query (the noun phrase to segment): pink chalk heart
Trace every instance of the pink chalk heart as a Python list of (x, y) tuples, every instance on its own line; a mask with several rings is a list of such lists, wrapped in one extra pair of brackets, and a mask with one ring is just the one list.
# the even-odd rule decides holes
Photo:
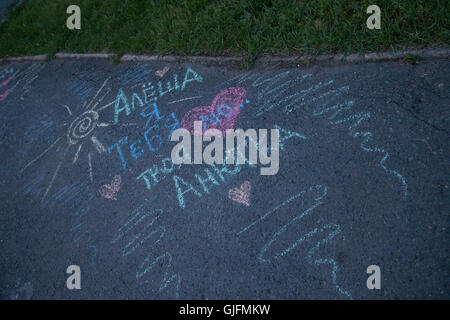
[(6, 86), (12, 79), (12, 77), (9, 77), (9, 78), (1, 83), (2, 86)]
[(113, 200), (117, 200), (116, 195), (120, 188), (121, 180), (121, 176), (119, 175), (115, 175), (113, 179), (111, 184), (106, 184), (102, 186), (101, 186), (99, 191), (102, 197)]
[(0, 95), (0, 101), (1, 101), (5, 100), (9, 93), (9, 90), (6, 90), (5, 92)]
[(155, 74), (159, 76), (161, 78), (163, 77), (170, 68), (171, 67), (165, 66), (163, 69), (155, 71)]
[(181, 121), (181, 126), (192, 134), (198, 134), (194, 132), (194, 121), (202, 121), (204, 132), (208, 129), (218, 129), (224, 134), (226, 133), (226, 129), (233, 129), (236, 117), (238, 116), (246, 94), (246, 89), (239, 87), (232, 87), (223, 91), (216, 96), (210, 106), (205, 106), (193, 108), (184, 115)]
[(251, 184), (249, 181), (245, 181), (239, 188), (235, 187), (235, 188), (229, 190), (229, 194), (228, 194), (230, 199), (239, 203), (243, 204), (247, 206), (250, 206), (250, 198)]

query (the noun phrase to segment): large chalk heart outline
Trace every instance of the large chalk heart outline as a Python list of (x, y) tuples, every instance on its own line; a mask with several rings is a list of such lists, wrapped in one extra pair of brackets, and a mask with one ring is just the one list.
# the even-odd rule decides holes
[[(207, 129), (218, 129), (224, 134), (226, 133), (226, 129), (233, 129), (235, 120), (239, 113), (246, 95), (246, 90), (241, 87), (233, 87), (224, 90), (215, 97), (211, 105), (193, 108), (184, 115), (181, 121), (181, 126), (192, 134), (194, 134), (194, 121), (202, 121), (202, 116), (212, 118), (211, 112), (212, 112), (219, 117), (220, 121), (216, 124), (208, 122), (207, 125)], [(223, 106), (227, 106), (231, 108), (232, 112), (226, 116), (220, 116), (221, 113), (219, 109)], [(229, 111), (228, 107), (226, 111)]]

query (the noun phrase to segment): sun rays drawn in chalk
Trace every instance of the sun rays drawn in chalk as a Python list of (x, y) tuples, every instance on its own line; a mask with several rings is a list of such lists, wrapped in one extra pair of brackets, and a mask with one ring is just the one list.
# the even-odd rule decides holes
[[(91, 183), (94, 179), (93, 176), (92, 159), (93, 149), (98, 154), (106, 153), (106, 148), (97, 136), (100, 127), (107, 127), (115, 124), (113, 123), (99, 121), (99, 112), (104, 110), (113, 105), (115, 101), (102, 105), (101, 103), (112, 89), (112, 84), (109, 82), (110, 78), (107, 78), (95, 95), (89, 102), (85, 101), (82, 107), (83, 112), (79, 115), (75, 117), (70, 107), (66, 105), (62, 105), (67, 111), (71, 121), (63, 124), (64, 127), (68, 127), (66, 134), (56, 139), (53, 144), (31, 161), (23, 168), (19, 171), (22, 173), (53, 149), (57, 155), (63, 150), (62, 155), (53, 173), (49, 183), (42, 198), (43, 201), (51, 189), (54, 182), (58, 175), (62, 165), (70, 149), (73, 149), (73, 156), (71, 159), (71, 164), (74, 165), (78, 162), (84, 149), (87, 149), (87, 162)], [(117, 124), (120, 126), (125, 126), (128, 124)]]

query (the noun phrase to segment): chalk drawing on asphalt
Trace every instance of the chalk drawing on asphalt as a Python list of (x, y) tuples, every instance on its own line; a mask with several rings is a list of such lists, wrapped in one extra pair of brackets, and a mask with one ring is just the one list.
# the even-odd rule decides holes
[(240, 110), (244, 103), (247, 92), (243, 87), (231, 87), (217, 94), (211, 105), (198, 107), (192, 109), (185, 114), (180, 122), (183, 128), (188, 130), (192, 134), (196, 134), (193, 130), (195, 121), (202, 121), (204, 132), (208, 129), (213, 128), (220, 130), (225, 134), (226, 129), (233, 129), (235, 120), (239, 114)]
[(115, 175), (111, 183), (109, 184), (105, 184), (101, 186), (99, 191), (102, 197), (112, 200), (117, 200), (117, 199), (116, 195), (120, 189), (121, 183), (121, 176), (119, 175)]
[(163, 248), (164, 253), (160, 254), (152, 252), (160, 245), (167, 231), (166, 226), (161, 224), (157, 225), (158, 219), (164, 214), (164, 210), (158, 208), (154, 209), (147, 204), (156, 199), (156, 196), (145, 200), (145, 202), (132, 212), (131, 216), (118, 230), (111, 241), (111, 244), (115, 244), (122, 240), (121, 251), (123, 259), (137, 250), (147, 252), (151, 251), (139, 265), (136, 272), (136, 280), (141, 282), (148, 283), (155, 281), (155, 273), (159, 274), (160, 280), (156, 281), (158, 286), (158, 293), (168, 290), (169, 286), (174, 286), (175, 296), (178, 299), (182, 280), (181, 275), (171, 270), (175, 269), (172, 254)]
[[(250, 72), (239, 75), (225, 82), (224, 84), (234, 83), (239, 85), (245, 82), (251, 82), (251, 87), (259, 89), (256, 101), (258, 108), (255, 114), (257, 116), (261, 116), (269, 112), (280, 110), (285, 114), (289, 116), (295, 111), (313, 108), (312, 116), (327, 116), (328, 123), (331, 125), (340, 125), (347, 126), (348, 133), (355, 138), (362, 138), (363, 140), (360, 144), (361, 149), (366, 152), (372, 152), (381, 154), (379, 165), (387, 174), (396, 178), (400, 183), (401, 194), (405, 200), (408, 194), (408, 187), (405, 176), (398, 171), (388, 167), (386, 163), (391, 156), (391, 152), (384, 148), (377, 145), (372, 133), (366, 129), (361, 129), (363, 123), (367, 123), (373, 116), (370, 112), (360, 111), (355, 108), (353, 100), (348, 99), (343, 103), (333, 103), (333, 101), (349, 94), (351, 88), (347, 85), (336, 88), (331, 87), (336, 83), (333, 79), (324, 82), (310, 83), (313, 79), (311, 73), (297, 75), (294, 79), (289, 79), (290, 71), (286, 71), (275, 75), (264, 75)], [(305, 90), (298, 87), (303, 84), (307, 84)]]
[(43, 201), (51, 189), (65, 160), (66, 156), (71, 148), (74, 150), (71, 165), (77, 163), (83, 150), (86, 145), (90, 145), (90, 148), (86, 147), (87, 151), (87, 161), (89, 176), (92, 183), (94, 179), (92, 160), (92, 156), (93, 150), (99, 154), (106, 153), (106, 148), (97, 136), (98, 128), (112, 125), (112, 123), (102, 122), (100, 120), (99, 111), (104, 110), (114, 103), (101, 104), (104, 99), (112, 89), (112, 85), (107, 77), (90, 101), (86, 101), (83, 105), (84, 112), (77, 116), (74, 115), (70, 107), (66, 105), (63, 105), (72, 121), (64, 125), (68, 127), (66, 134), (56, 139), (53, 144), (24, 166), (19, 172), (23, 172), (54, 149), (57, 155), (61, 149), (65, 151), (59, 157), (59, 161), (56, 166), (49, 183), (42, 198)]
[(240, 187), (236, 187), (229, 190), (228, 195), (230, 199), (234, 201), (245, 205), (246, 206), (250, 206), (250, 199), (251, 183), (248, 181), (244, 181), (244, 182)]
[(190, 100), (202, 98), (202, 96), (196, 96), (192, 97), (184, 98), (182, 99), (173, 101), (166, 103), (168, 104), (172, 104), (180, 102), (182, 102)]
[(170, 68), (169, 66), (165, 66), (163, 69), (155, 71), (155, 74), (161, 78), (165, 75)]
[(326, 185), (315, 185), (298, 193), (293, 195), (239, 231), (236, 235), (239, 236), (248, 231), (257, 225), (265, 222), (275, 214), (281, 214), (280, 210), (301, 200), (307, 195), (311, 195), (314, 199), (314, 204), (305, 210), (302, 204), (299, 205), (300, 209), (292, 209), (300, 212), (297, 215), (272, 234), (269, 240), (263, 245), (258, 254), (258, 260), (262, 263), (272, 263), (285, 256), (302, 244), (308, 246), (305, 242), (310, 239), (317, 239), (318, 235), (319, 240), (313, 240), (314, 245), (309, 248), (306, 259), (309, 264), (317, 267), (323, 265), (329, 265), (331, 268), (331, 281), (338, 293), (352, 300), (352, 294), (341, 287), (337, 282), (337, 273), (339, 269), (339, 265), (334, 258), (326, 257), (318, 257), (317, 251), (322, 247), (328, 244), (334, 238), (340, 234), (342, 228), (338, 225), (333, 223), (324, 223), (316, 227), (309, 231), (302, 231), (294, 241), (289, 241), (290, 243), (286, 248), (272, 250), (272, 254), (268, 254), (275, 243), (282, 243), (283, 237), (289, 230), (293, 230), (301, 224), (302, 220), (313, 213), (315, 209), (323, 204), (324, 200), (328, 193)]
[[(23, 100), (25, 95), (31, 90), (31, 86), (34, 81), (39, 77), (39, 74), (45, 66), (45, 64), (32, 64), (22, 71), (11, 68), (7, 69), (6, 71), (2, 71), (3, 76), (8, 73), (11, 73), (4, 81), (2, 77), (0, 77), (2, 81), (0, 84), (0, 87), (6, 87), (9, 83), (12, 86), (4, 91), (0, 89), (0, 101), (3, 101), (15, 91), (17, 90), (21, 90), (20, 100)], [(13, 72), (12, 74), (11, 69)]]

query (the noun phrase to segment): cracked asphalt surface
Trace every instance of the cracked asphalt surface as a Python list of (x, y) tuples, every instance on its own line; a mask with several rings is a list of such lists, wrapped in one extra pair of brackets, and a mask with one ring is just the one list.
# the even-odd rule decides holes
[[(132, 63), (116, 64), (106, 61), (55, 60), (44, 63), (0, 63), (1, 150), (0, 261), (0, 298), (5, 299), (412, 299), (446, 299), (450, 298), (449, 221), (449, 119), (449, 60), (418, 61), (416, 65), (394, 62), (289, 68), (271, 67), (243, 71), (235, 68), (181, 63)], [(218, 128), (280, 129), (280, 170), (275, 176), (260, 176), (259, 165), (173, 165), (169, 157), (175, 143), (168, 140), (173, 129), (187, 123), (186, 113), (195, 108), (207, 123)], [(81, 290), (67, 290), (67, 266), (78, 265), (81, 269)], [(366, 285), (369, 265), (381, 267), (381, 290), (369, 290)], [(220, 113), (221, 101), (241, 106)]]

